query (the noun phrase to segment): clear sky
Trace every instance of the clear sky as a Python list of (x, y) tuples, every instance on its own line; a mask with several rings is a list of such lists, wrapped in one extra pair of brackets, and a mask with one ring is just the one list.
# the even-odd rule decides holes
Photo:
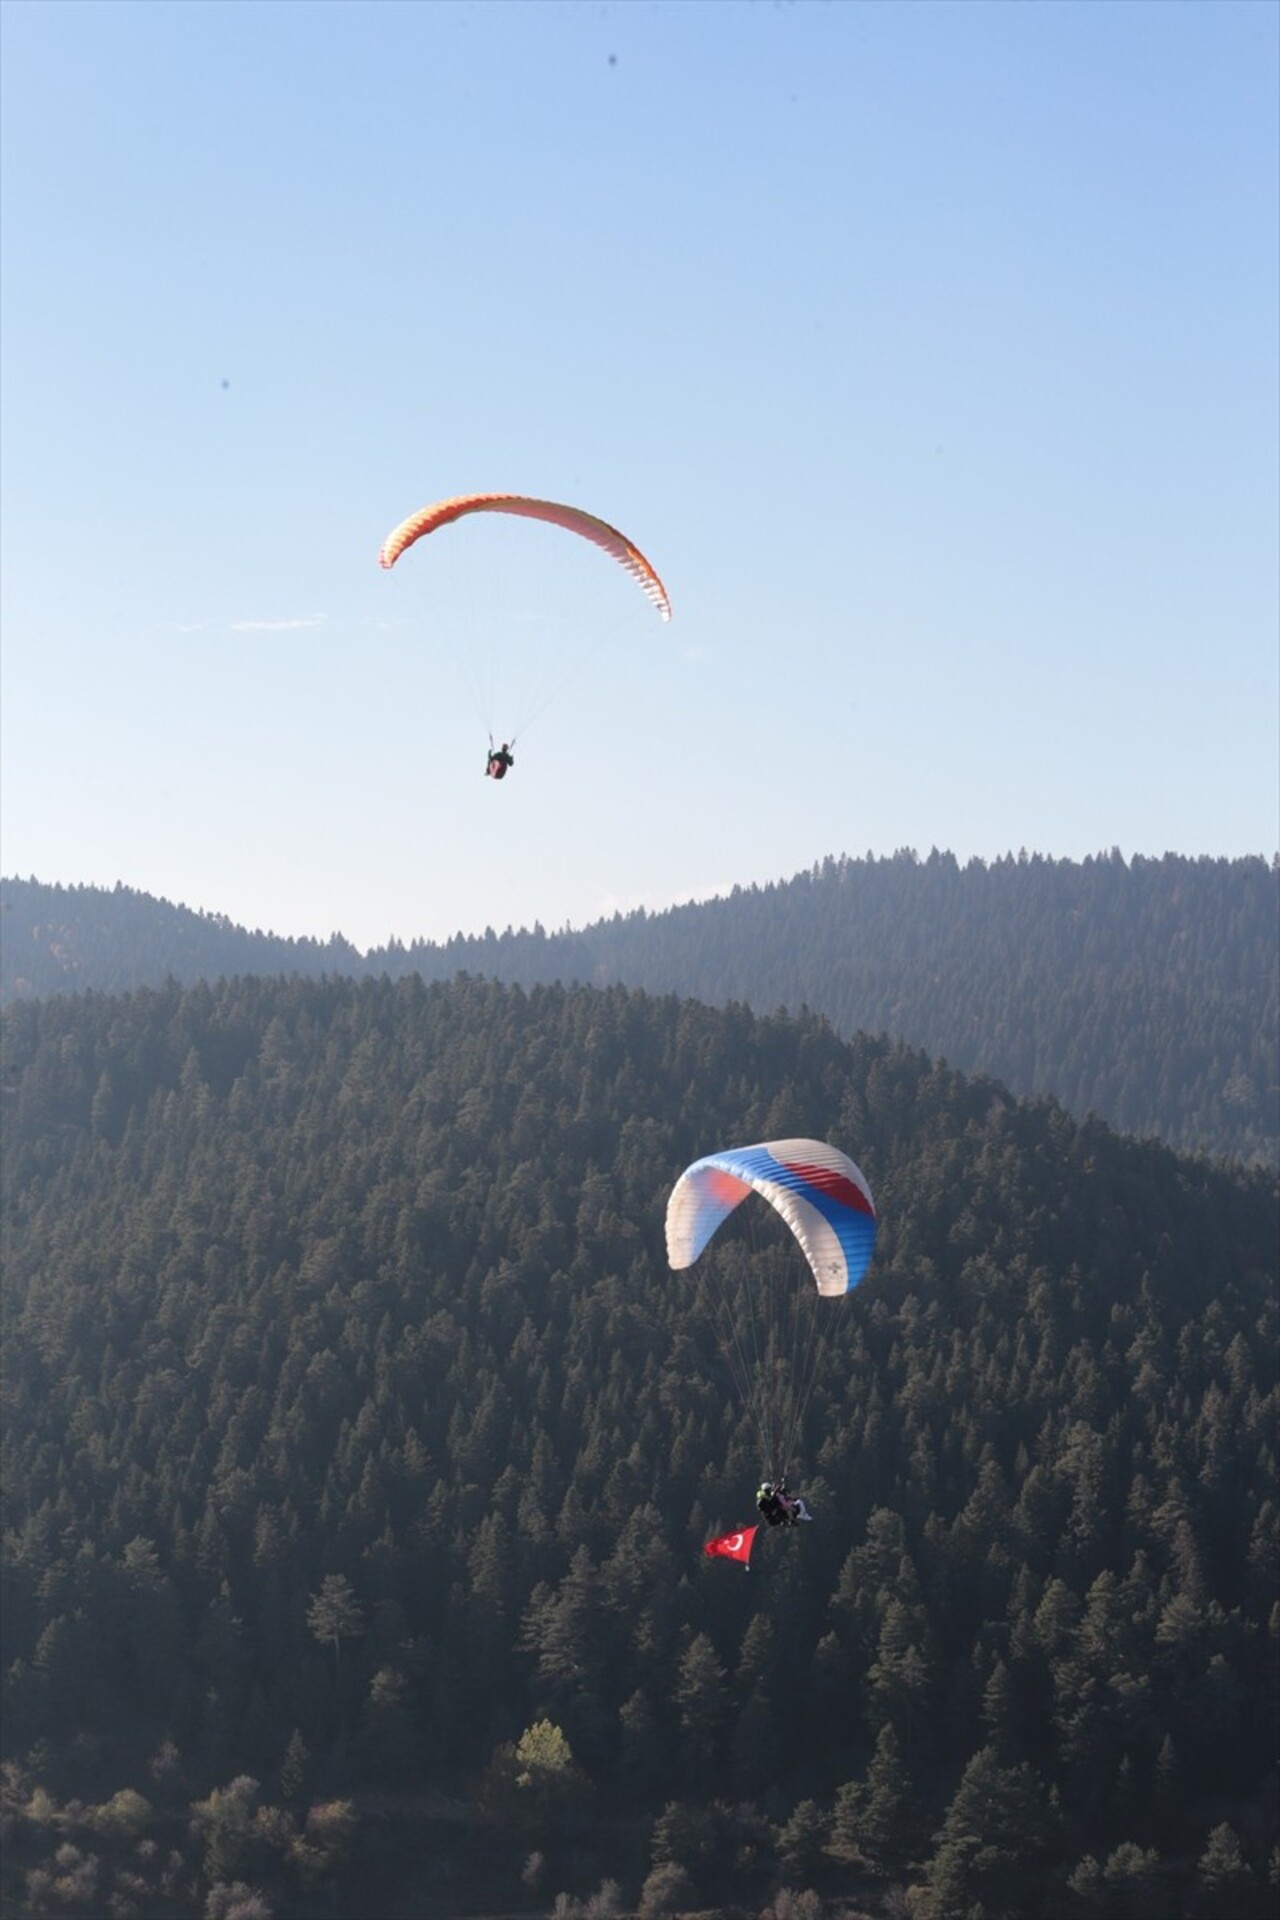
[[(549, 929), (792, 874), (829, 854), (876, 851), (1271, 854), (1278, 809), (1278, 8), (1268, 0), (1058, 4), (736, 4), (736, 0), (296, 1), (2, 0), (0, 26), (3, 665), (1, 863), (6, 874), (134, 887), (284, 934), (344, 932), (360, 945), (541, 922)], [(434, 498), (479, 489), (522, 491), (585, 506), (624, 529), (664, 575), (676, 616), (665, 628), (619, 569), (558, 530), (472, 520), (379, 570), (379, 543), (398, 520)], [(482, 777), (487, 725), (509, 732), (527, 665), (551, 700), (517, 739), (517, 767), (502, 787)]]

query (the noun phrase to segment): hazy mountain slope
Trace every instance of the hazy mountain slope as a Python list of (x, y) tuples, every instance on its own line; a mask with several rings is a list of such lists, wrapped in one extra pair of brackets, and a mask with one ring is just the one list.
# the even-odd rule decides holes
[(806, 1006), (825, 1014), (840, 1033), (886, 1031), (966, 1069), (994, 1074), (1020, 1093), (1051, 1093), (1078, 1115), (1094, 1110), (1115, 1127), (1190, 1149), (1276, 1164), (1280, 1157), (1280, 874), (1263, 860), (1101, 859), (1076, 862), (1021, 857), (988, 865), (934, 856), (830, 861), (789, 881), (654, 915), (638, 912), (573, 933), (515, 932), (377, 950), (362, 958), (344, 942), (280, 941), (130, 893), (4, 882), (2, 998), (83, 985), (109, 989), (231, 972), (383, 972), (447, 979), (461, 969), (527, 985), (555, 980), (627, 984), (768, 1010)]
[(289, 939), (239, 927), (222, 915), (196, 912), (118, 884), (113, 888), (49, 885), (32, 880), (0, 880), (0, 1006), (17, 999), (78, 990), (117, 992), (174, 979), (184, 983), (244, 973), (281, 973), (317, 977), (325, 972), (357, 973), (364, 965), (359, 951), (336, 933), (326, 941)]
[(1100, 859), (1079, 863), (1031, 857), (964, 866), (936, 852), (928, 859), (832, 860), (790, 881), (654, 916), (637, 914), (574, 933), (522, 933), (409, 950), (409, 963), (437, 978), (463, 966), (526, 984), (542, 979), (620, 980), (654, 991), (671, 989), (719, 1004), (739, 999), (759, 1010), (806, 1006), (827, 1015), (840, 1033), (886, 1031), (964, 1068), (993, 1074), (1021, 1093), (1051, 1093), (1078, 1115), (1094, 1110), (1118, 1129), (1157, 1136), (1179, 1147), (1276, 1162), (1280, 1124), (1280, 874), (1262, 860)]

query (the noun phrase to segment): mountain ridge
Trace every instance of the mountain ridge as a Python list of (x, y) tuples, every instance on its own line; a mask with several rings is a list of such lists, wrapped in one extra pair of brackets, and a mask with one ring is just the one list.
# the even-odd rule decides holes
[(245, 930), (221, 915), (198, 913), (125, 888), (54, 888), (35, 881), (1, 881), (0, 1001), (81, 988), (109, 990), (241, 973), (448, 978), (461, 971), (518, 984), (623, 984), (725, 1005), (738, 1000), (759, 1012), (806, 1008), (825, 1015), (838, 1033), (885, 1032), (967, 1071), (991, 1074), (1020, 1095), (1052, 1094), (1078, 1116), (1095, 1111), (1113, 1127), (1190, 1151), (1280, 1165), (1280, 945), (1280, 873), (1274, 860), (1102, 855), (1079, 862), (1027, 854), (964, 863), (935, 850), (922, 860), (908, 850), (884, 859), (831, 857), (792, 877), (654, 913), (641, 908), (576, 930), (521, 929), (360, 950), (338, 933), (319, 941)]

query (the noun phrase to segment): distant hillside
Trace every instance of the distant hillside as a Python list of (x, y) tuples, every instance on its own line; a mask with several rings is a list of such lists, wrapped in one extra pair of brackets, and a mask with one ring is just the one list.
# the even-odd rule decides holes
[(34, 880), (4, 879), (0, 881), (0, 1006), (20, 999), (83, 990), (117, 992), (174, 979), (184, 984), (242, 974), (297, 974), (305, 977), (362, 972), (364, 963), (358, 949), (336, 934), (327, 941), (290, 939), (237, 926), (223, 915), (197, 912), (118, 884), (113, 888), (49, 885)]
[(735, 890), (730, 897), (654, 915), (639, 912), (578, 932), (489, 936), (382, 955), (388, 968), (447, 978), (460, 968), (525, 985), (556, 979), (679, 991), (720, 1006), (738, 1000), (760, 1011), (807, 1007), (826, 1016), (841, 1035), (884, 1031), (964, 1069), (992, 1074), (1021, 1094), (1051, 1093), (1078, 1116), (1093, 1111), (1124, 1132), (1160, 1137), (1173, 1146), (1275, 1163), (1278, 1146), (1278, 870), (1263, 860), (1124, 859), (1118, 854), (1074, 863), (1035, 856), (966, 864), (936, 852), (927, 858), (833, 859), (785, 883)]
[(735, 890), (730, 897), (655, 914), (638, 911), (575, 932), (522, 931), (358, 952), (344, 941), (285, 941), (128, 892), (4, 882), (2, 999), (89, 986), (108, 989), (241, 972), (418, 974), (436, 980), (464, 971), (518, 984), (622, 984), (770, 1011), (807, 1007), (826, 1016), (839, 1033), (886, 1032), (962, 1068), (994, 1075), (1020, 1094), (1052, 1094), (1077, 1115), (1095, 1112), (1121, 1131), (1158, 1137), (1177, 1149), (1280, 1164), (1278, 869), (1261, 858), (1227, 860), (1106, 856), (1074, 863), (1027, 855), (964, 865), (937, 851), (926, 858), (830, 859), (787, 882)]

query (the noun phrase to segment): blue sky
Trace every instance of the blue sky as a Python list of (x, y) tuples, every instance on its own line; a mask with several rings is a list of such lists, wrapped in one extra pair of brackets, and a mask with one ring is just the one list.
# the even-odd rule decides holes
[[(5, 873), (135, 887), (285, 934), (344, 932), (361, 945), (540, 922), (550, 928), (792, 874), (826, 855), (940, 846), (968, 855), (1273, 852), (1278, 836), (1278, 9), (1267, 0), (1197, 4), (574, 4), (3, 0), (0, 311), (3, 609), (0, 855)], [(625, 529), (661, 570), (676, 612), (667, 628), (604, 557), (555, 530), (472, 520), (378, 569), (383, 536), (417, 506), (470, 489), (518, 490), (585, 506)], [(481, 777), (488, 723), (507, 732), (527, 666), (554, 697), (519, 738), (516, 770), (501, 788)]]

